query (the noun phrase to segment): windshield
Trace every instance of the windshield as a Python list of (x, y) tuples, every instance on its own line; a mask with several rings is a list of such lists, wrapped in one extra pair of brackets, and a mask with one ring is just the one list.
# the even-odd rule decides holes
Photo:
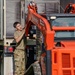
[(58, 37), (62, 38), (61, 37), (65, 38), (68, 37), (66, 38), (70, 37), (68, 38), (75, 37), (75, 31), (56, 31), (55, 36), (56, 37), (60, 38)]
[[(67, 17), (63, 18), (65, 17), (62, 17), (54, 19), (51, 21), (52, 28), (53, 26), (56, 27), (62, 27), (62, 26), (66, 27), (75, 26), (75, 17)], [(60, 39), (60, 38), (65, 40), (65, 37), (67, 39), (71, 39), (69, 40), (74, 39), (75, 39), (75, 30), (62, 30), (60, 31), (55, 31), (55, 38)]]
[(62, 17), (61, 18), (57, 18), (52, 21), (52, 26), (75, 26), (75, 17), (64, 17), (66, 18)]

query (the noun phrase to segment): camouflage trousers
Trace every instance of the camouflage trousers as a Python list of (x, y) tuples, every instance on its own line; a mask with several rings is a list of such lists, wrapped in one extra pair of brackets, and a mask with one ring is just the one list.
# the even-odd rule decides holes
[(25, 61), (26, 63), (25, 58), (25, 51), (23, 50), (17, 50), (17, 48), (14, 52), (14, 60), (15, 68), (14, 75), (24, 75), (26, 68), (25, 70), (26, 65), (25, 67), (26, 64)]

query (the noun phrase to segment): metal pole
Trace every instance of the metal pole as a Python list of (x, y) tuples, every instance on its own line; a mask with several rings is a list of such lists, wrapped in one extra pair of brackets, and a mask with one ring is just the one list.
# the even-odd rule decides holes
[(51, 50), (47, 50), (46, 53), (46, 75), (52, 75), (52, 65), (51, 54)]

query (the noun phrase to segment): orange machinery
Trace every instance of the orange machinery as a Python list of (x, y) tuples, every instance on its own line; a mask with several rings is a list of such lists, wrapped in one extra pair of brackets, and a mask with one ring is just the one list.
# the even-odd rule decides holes
[(75, 14), (75, 4), (71, 3), (70, 3), (66, 6), (64, 14), (65, 13), (70, 13)]
[(42, 71), (42, 75), (75, 75), (75, 15), (73, 14), (43, 14), (41, 15), (37, 13), (37, 5), (33, 2), (31, 2), (28, 6), (28, 12), (26, 20), (27, 20), (26, 23), (26, 30), (25, 32), (27, 37), (30, 26), (34, 24), (35, 25), (39, 28), (40, 32), (42, 32), (44, 39), (45, 51), (42, 55), (43, 59), (44, 57), (43, 62), (45, 64), (41, 64), (40, 66), (42, 70), (41, 73)]

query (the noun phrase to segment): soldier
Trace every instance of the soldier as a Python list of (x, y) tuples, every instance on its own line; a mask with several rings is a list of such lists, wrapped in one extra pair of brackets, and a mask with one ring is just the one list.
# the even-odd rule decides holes
[(24, 30), (19, 22), (15, 22), (13, 25), (16, 30), (15, 30), (14, 34), (14, 38), (16, 42), (17, 45), (14, 51), (14, 56), (15, 70), (15, 75), (24, 75), (25, 71), (26, 64), (24, 63), (26, 63), (25, 56), (26, 56), (25, 51), (26, 41), (25, 32), (25, 28)]

